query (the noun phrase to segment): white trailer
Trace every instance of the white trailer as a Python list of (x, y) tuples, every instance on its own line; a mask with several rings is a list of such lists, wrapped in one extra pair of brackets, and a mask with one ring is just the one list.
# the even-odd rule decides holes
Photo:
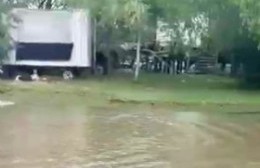
[(52, 11), (41, 10), (19, 9), (13, 9), (11, 12), (12, 16), (10, 30), (13, 47), (10, 52), (4, 63), (5, 67), (31, 67), (35, 69), (40, 68), (61, 68), (65, 70), (76, 68), (90, 68), (92, 65), (92, 46), (91, 19), (88, 13), (84, 10), (80, 10), (66, 11), (62, 10)]

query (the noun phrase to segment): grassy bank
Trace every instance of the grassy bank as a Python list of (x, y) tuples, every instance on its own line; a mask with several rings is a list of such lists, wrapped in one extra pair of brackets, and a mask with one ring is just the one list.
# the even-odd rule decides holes
[(194, 104), (239, 104), (258, 105), (260, 102), (260, 91), (254, 90), (243, 90), (239, 88), (235, 80), (230, 78), (214, 76), (191, 76), (187, 75), (183, 76), (149, 75), (143, 75), (137, 83), (132, 81), (131, 77), (122, 77), (122, 76), (110, 78), (102, 79), (95, 79), (84, 81), (80, 81), (74, 82), (75, 86), (85, 86), (89, 87), (92, 91), (98, 93), (98, 94), (102, 93), (108, 96), (113, 99), (117, 100), (139, 102), (167, 103)]
[(240, 108), (240, 106), (246, 109), (250, 108), (255, 109), (259, 109), (260, 105), (260, 91), (251, 91), (239, 89), (235, 80), (226, 77), (208, 76), (191, 76), (187, 75), (183, 76), (170, 76), (145, 74), (147, 75), (142, 75), (139, 82), (133, 82), (131, 76), (125, 75), (124, 76), (120, 75), (111, 77), (92, 77), (88, 79), (71, 81), (69, 82), (58, 81), (47, 83), (25, 83), (1, 82), (0, 91), (1, 97), (10, 100), (17, 102), (25, 101), (29, 104), (32, 100), (37, 100), (49, 98), (55, 100), (59, 100), (60, 103), (73, 103), (77, 105), (91, 105), (100, 106), (110, 104), (120, 104), (131, 105), (144, 104), (170, 106), (181, 106), (185, 107), (190, 106), (209, 106), (216, 109), (216, 106), (220, 108), (224, 106), (232, 106), (235, 108)]

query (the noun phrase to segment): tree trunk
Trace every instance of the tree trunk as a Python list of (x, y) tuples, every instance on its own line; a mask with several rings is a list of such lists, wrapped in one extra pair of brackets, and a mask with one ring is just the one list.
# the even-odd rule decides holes
[(104, 53), (107, 59), (105, 60), (107, 60), (106, 63), (107, 64), (106, 67), (106, 72), (105, 74), (107, 75), (112, 73), (112, 63), (111, 52), (110, 54), (111, 50), (111, 44), (112, 32), (112, 28), (109, 26), (108, 26), (106, 31), (105, 34), (104, 45), (105, 43)]
[(48, 10), (52, 9), (52, 0), (42, 0), (39, 5), (38, 8), (41, 9), (48, 9)]
[(240, 63), (239, 59), (236, 57), (240, 57), (237, 55), (232, 55), (231, 66), (231, 77), (237, 77)]
[(186, 69), (185, 67), (187, 73), (188, 71), (189, 73), (190, 63), (190, 53), (186, 58)]
[(157, 43), (157, 35), (158, 21), (158, 17), (153, 15), (152, 14), (151, 23), (152, 21), (152, 26), (153, 30), (152, 34), (151, 38), (152, 37), (151, 41), (154, 43)]
[(140, 69), (141, 64), (140, 66), (141, 55), (140, 50), (141, 52), (141, 30), (138, 30), (137, 39), (137, 45), (136, 56), (135, 69), (135, 73), (134, 80), (136, 81), (139, 79)]
[(97, 29), (96, 25), (97, 25), (96, 19), (94, 19), (92, 27), (92, 34), (93, 32), (92, 41), (92, 50), (93, 48), (92, 53), (92, 74), (95, 74), (96, 73), (97, 63), (97, 31), (96, 33)]
[(52, 1), (53, 0), (47, 0), (45, 8), (48, 10), (52, 9), (52, 4), (53, 6)]
[(46, 0), (42, 0), (39, 5), (38, 7), (39, 9), (43, 9), (44, 7), (44, 3), (45, 5)]

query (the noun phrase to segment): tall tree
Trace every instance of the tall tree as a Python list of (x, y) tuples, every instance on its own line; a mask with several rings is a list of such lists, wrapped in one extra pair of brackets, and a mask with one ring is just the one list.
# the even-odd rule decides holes
[(260, 1), (258, 0), (229, 0), (232, 2), (237, 5), (240, 9), (240, 15), (243, 20), (243, 23), (248, 29), (252, 34), (254, 38), (260, 42), (260, 5)]
[(140, 59), (141, 61), (141, 52), (142, 34), (142, 29), (144, 29), (146, 24), (147, 24), (146, 19), (147, 21), (147, 14), (149, 6), (142, 1), (140, 0), (128, 0), (125, 4), (125, 22), (126, 20), (128, 24), (126, 25), (128, 26), (137, 32), (137, 46), (135, 63), (135, 67), (134, 80), (137, 81), (139, 77), (141, 64)]
[(102, 50), (107, 58), (107, 64), (106, 73), (111, 72), (112, 68), (112, 60), (110, 56), (110, 52), (112, 45), (112, 39), (116, 25), (118, 21), (122, 16), (121, 12), (122, 12), (123, 8), (122, 5), (122, 1), (118, 0), (101, 0), (97, 1), (87, 0), (66, 0), (66, 4), (67, 3), (69, 7), (82, 8), (83, 8), (87, 9), (95, 22), (97, 33), (97, 42), (97, 46), (98, 50)]
[(4, 57), (5, 56), (8, 49), (9, 39), (7, 31), (8, 32), (7, 16), (6, 14), (8, 10), (9, 6), (4, 2), (0, 2), (0, 63)]
[[(84, 0), (79, 1), (71, 0), (67, 0), (68, 5), (74, 7), (84, 7), (90, 11), (92, 17), (94, 17), (97, 22), (99, 28), (100, 27), (104, 29), (100, 34), (102, 35), (101, 39), (101, 43), (104, 49), (105, 53), (110, 61), (110, 48), (112, 43), (112, 35), (118, 33), (114, 30), (117, 30), (119, 26), (125, 27), (132, 32), (137, 32), (137, 28), (139, 33), (141, 36), (141, 24), (143, 20), (147, 5), (141, 0), (98, 0), (100, 1)], [(137, 38), (140, 45), (141, 40), (140, 35), (137, 37)], [(138, 58), (137, 56), (136, 62), (138, 62), (140, 54), (137, 52)], [(139, 73), (139, 69), (135, 71)], [(138, 67), (140, 66), (135, 66)]]

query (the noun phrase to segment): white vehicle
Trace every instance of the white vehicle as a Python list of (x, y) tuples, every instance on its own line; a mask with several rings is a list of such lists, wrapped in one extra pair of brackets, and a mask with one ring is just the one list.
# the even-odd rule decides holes
[(11, 20), (10, 33), (13, 45), (14, 46), (4, 62), (4, 66), (7, 71), (11, 69), (24, 67), (33, 69), (50, 68), (59, 68), (64, 70), (64, 78), (72, 77), (72, 69), (81, 69), (90, 68), (92, 65), (92, 46), (91, 19), (88, 13), (84, 10), (63, 11), (59, 10), (55, 11), (20, 9), (15, 9), (11, 11), (12, 19)]

